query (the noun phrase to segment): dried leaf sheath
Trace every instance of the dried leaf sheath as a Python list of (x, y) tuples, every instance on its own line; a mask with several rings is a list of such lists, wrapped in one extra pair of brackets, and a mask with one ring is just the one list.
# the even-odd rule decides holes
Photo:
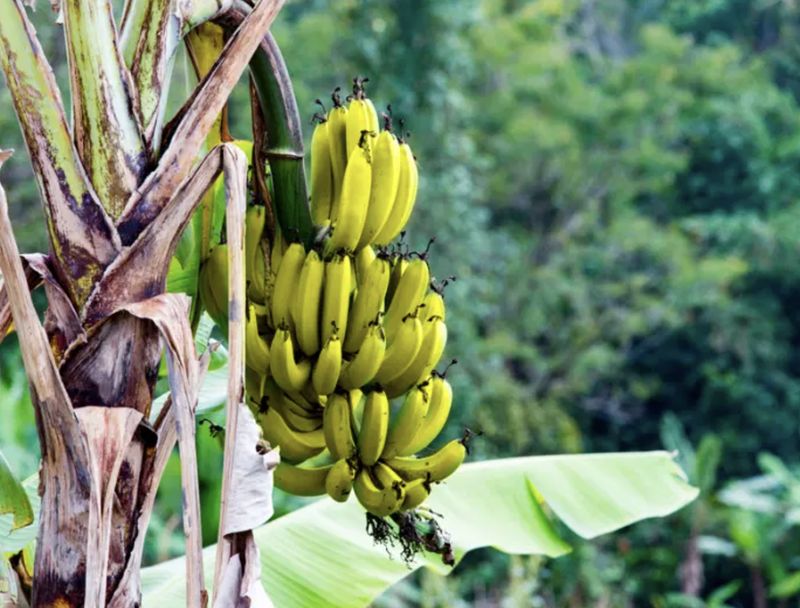
[(36, 174), (45, 210), (55, 272), (74, 304), (79, 307), (88, 296), (96, 279), (119, 251), (119, 240), (110, 220), (97, 198), (76, 152), (67, 124), (58, 90), (50, 67), (45, 58), (20, 0), (0, 0), (0, 61)]

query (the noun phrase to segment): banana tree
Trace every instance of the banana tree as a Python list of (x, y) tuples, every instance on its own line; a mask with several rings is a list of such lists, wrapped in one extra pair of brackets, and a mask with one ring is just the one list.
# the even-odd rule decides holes
[[(257, 159), (272, 162), (273, 190), (287, 228), (306, 236), (310, 229), (297, 110), (280, 53), (268, 31), (284, 1), (262, 0), (253, 6), (238, 0), (128, 0), (117, 25), (110, 0), (68, 0), (58, 3), (67, 50), (72, 117), (67, 116), (51, 69), (21, 0), (0, 0), (0, 61), (34, 169), (44, 207), (50, 247), (48, 254), (20, 255), (13, 239), (5, 194), (0, 190), (0, 339), (16, 328), (31, 388), (43, 458), (40, 476), (41, 517), (36, 551), (31, 602), (33, 606), (136, 606), (140, 604), (139, 573), (145, 533), (161, 474), (176, 441), (181, 455), (186, 543), (186, 588), (188, 605), (201, 606), (207, 602), (203, 576), (194, 436), (196, 395), (209, 358), (195, 351), (187, 296), (165, 293), (167, 272), (181, 235), (195, 215), (207, 245), (210, 238), (208, 191), (222, 173), (225, 183), (226, 236), (229, 247), (229, 362), (227, 434), (224, 483), (215, 582), (229, 581), (229, 566), (257, 567), (247, 530), (269, 517), (269, 495), (263, 496), (256, 520), (248, 521), (230, 505), (243, 476), (265, 473), (269, 464), (252, 462), (257, 439), (242, 400), (244, 295), (242, 246), (248, 160), (230, 140), (225, 123), (226, 100), (250, 63)], [(176, 50), (185, 42), (199, 81), (177, 114), (167, 122), (166, 105)], [(167, 355), (170, 401), (151, 421), (151, 407), (163, 349)], [(49, 304), (43, 323), (38, 320), (29, 291), (42, 284)], [(258, 194), (270, 205), (263, 170), (257, 173)], [(237, 457), (234, 450), (244, 442), (246, 455)], [(12, 153), (1, 151), (0, 166)]]

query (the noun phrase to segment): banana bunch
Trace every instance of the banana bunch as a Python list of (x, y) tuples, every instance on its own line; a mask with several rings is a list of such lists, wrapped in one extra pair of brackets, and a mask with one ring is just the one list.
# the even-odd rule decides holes
[(325, 115), (320, 115), (312, 137), (311, 150), (311, 198), (312, 218), (315, 224), (330, 227), (329, 251), (354, 253), (369, 245), (385, 246), (398, 236), (408, 222), (414, 207), (418, 186), (418, 170), (410, 145), (393, 133), (390, 114), (384, 115), (384, 130), (380, 131), (378, 115), (372, 102), (365, 94), (364, 87), (365, 79), (356, 78), (348, 106), (343, 105), (337, 89), (332, 96), (334, 107)]
[[(245, 385), (248, 400), (270, 445), (281, 447), (281, 462), (275, 473), (275, 483), (285, 491), (302, 496), (328, 495), (336, 501), (346, 501), (352, 492), (367, 511), (379, 518), (414, 509), (424, 502), (434, 485), (452, 474), (466, 457), (465, 440), (453, 440), (431, 453), (424, 453), (446, 425), (454, 395), (445, 373), (436, 372), (448, 339), (443, 283), (431, 279), (427, 250), (412, 254), (403, 243), (388, 246), (401, 233), (413, 210), (419, 178), (411, 148), (392, 133), (390, 116), (385, 116), (385, 129), (379, 133), (377, 112), (364, 93), (364, 80), (357, 79), (347, 107), (334, 91), (334, 106), (317, 124), (311, 144), (311, 201), (314, 224), (324, 228), (312, 246), (287, 241), (277, 229), (272, 243), (266, 243), (264, 207), (251, 206), (246, 213), (245, 250), (248, 307), (246, 320)], [(213, 318), (224, 328), (227, 323), (227, 245), (221, 244), (212, 250), (201, 271), (200, 298)]]

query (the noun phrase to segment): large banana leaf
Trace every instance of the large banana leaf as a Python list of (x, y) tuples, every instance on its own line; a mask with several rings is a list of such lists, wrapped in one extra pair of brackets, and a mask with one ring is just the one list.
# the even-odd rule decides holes
[[(558, 519), (581, 537), (592, 538), (646, 518), (665, 516), (694, 500), (698, 490), (690, 486), (668, 452), (529, 457), (489, 461), (465, 465), (444, 484), (435, 487), (427, 505), (442, 516), (442, 526), (451, 533), (458, 560), (470, 550), (489, 545), (507, 553), (559, 556), (571, 549), (556, 531), (553, 520)], [(383, 547), (375, 546), (365, 532), (365, 515), (354, 498), (342, 505), (325, 498), (269, 523), (254, 532), (263, 560), (262, 579), (277, 608), (362, 607), (412, 571), (399, 558), (391, 559)], [(185, 569), (181, 558), (143, 570), (144, 607), (182, 607)], [(435, 556), (417, 563), (414, 567), (429, 566), (445, 574), (448, 570)], [(212, 572), (213, 548), (205, 550), (206, 573)]]

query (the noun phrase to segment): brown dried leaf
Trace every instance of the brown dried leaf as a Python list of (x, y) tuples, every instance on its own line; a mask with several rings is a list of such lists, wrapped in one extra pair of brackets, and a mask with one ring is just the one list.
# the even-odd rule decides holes
[(216, 591), (216, 599), (214, 603), (214, 608), (272, 608), (273, 604), (266, 592), (260, 580), (261, 566), (260, 554), (251, 531), (237, 534), (238, 540), (237, 545), (243, 547), (242, 551), (232, 556), (225, 565), (219, 587)]

